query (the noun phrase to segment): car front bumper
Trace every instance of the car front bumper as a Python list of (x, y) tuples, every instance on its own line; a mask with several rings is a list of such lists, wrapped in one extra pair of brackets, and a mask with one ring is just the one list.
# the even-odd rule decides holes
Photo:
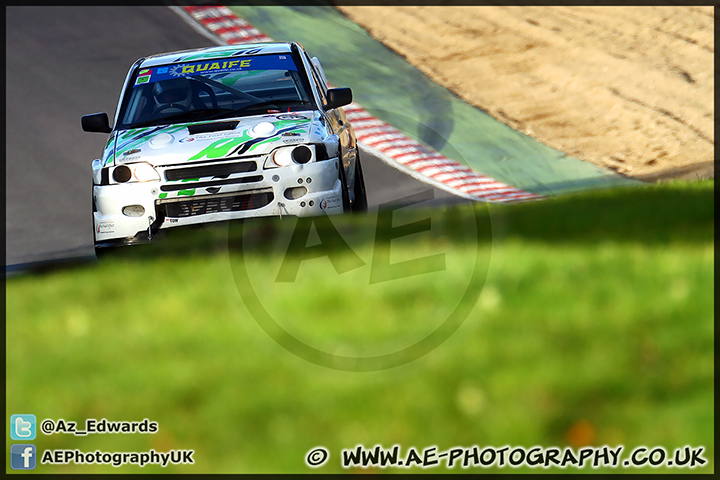
[[(93, 213), (95, 246), (118, 244), (141, 243), (158, 230), (172, 227), (263, 216), (310, 216), (343, 213), (342, 188), (338, 173), (339, 159), (333, 159), (262, 170), (252, 174), (253, 182), (228, 184), (227, 180), (219, 180), (215, 185), (211, 179), (197, 183), (200, 187), (184, 190), (177, 190), (178, 182), (158, 181), (104, 185), (94, 185), (93, 190), (95, 209)], [(162, 191), (173, 188), (171, 195)], [(243, 179), (241, 175), (230, 178), (236, 180)]]

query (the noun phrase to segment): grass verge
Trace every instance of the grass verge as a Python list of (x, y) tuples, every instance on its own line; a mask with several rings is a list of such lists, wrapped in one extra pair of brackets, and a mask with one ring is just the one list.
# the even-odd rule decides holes
[[(459, 206), (433, 210), (401, 209), (381, 218), (376, 215), (333, 217), (330, 225), (307, 220), (271, 219), (176, 231), (154, 246), (124, 249), (94, 264), (46, 274), (32, 274), (6, 279), (7, 418), (16, 412), (83, 423), (86, 418), (159, 422), (157, 434), (38, 436), (37, 450), (64, 448), (95, 452), (194, 449), (195, 465), (160, 467), (66, 465), (38, 465), (38, 473), (147, 472), (187, 473), (310, 472), (303, 459), (311, 448), (322, 444), (331, 451), (330, 461), (316, 472), (340, 472), (340, 450), (361, 444), (423, 448), (436, 445), (441, 452), (456, 446), (625, 446), (624, 456), (637, 446), (662, 446), (669, 452), (686, 445), (705, 447), (706, 465), (691, 472), (713, 473), (714, 284), (713, 181), (599, 191), (515, 206)], [(300, 225), (308, 230), (298, 249), (289, 248)], [(650, 473), (645, 469), (597, 469), (601, 472)], [(435, 340), (430, 349), (411, 350), (429, 337)], [(273, 323), (257, 319), (257, 306), (262, 306)], [(677, 468), (658, 467), (650, 472), (680, 472)], [(513, 472), (548, 471), (523, 466)], [(460, 308), (463, 317), (446, 322)], [(509, 470), (477, 467), (482, 472)]]

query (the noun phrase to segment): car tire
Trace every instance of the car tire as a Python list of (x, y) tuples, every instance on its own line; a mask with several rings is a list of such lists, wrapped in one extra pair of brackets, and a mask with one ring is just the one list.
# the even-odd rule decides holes
[(352, 207), (352, 213), (366, 212), (368, 208), (367, 197), (364, 178), (359, 153), (356, 156), (355, 168), (354, 195), (354, 199)]
[(94, 213), (96, 210), (96, 205), (94, 195), (94, 189), (91, 189), (92, 209), (92, 215), (91, 224), (93, 231), (93, 239), (94, 251), (96, 258), (100, 259), (103, 254), (103, 249), (97, 246), (97, 242), (95, 228), (95, 220)]
[(349, 189), (347, 183), (345, 172), (342, 164), (342, 160), (338, 158), (339, 166), (339, 177), (341, 184), (341, 192), (343, 209), (343, 213), (347, 213), (351, 212), (351, 205), (349, 195)]

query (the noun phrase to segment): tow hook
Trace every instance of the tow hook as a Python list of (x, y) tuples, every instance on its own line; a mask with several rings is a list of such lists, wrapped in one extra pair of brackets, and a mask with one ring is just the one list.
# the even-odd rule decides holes
[(150, 216), (148, 218), (148, 242), (152, 242), (152, 224), (154, 220), (154, 217)]

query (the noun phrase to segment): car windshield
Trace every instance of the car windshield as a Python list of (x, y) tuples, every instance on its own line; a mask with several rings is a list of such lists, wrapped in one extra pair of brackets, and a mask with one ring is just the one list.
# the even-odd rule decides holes
[(139, 70), (123, 103), (118, 122), (119, 128), (131, 128), (241, 116), (293, 111), (311, 108), (312, 99), (307, 82), (301, 75), (291, 54), (231, 57), (152, 67)]

